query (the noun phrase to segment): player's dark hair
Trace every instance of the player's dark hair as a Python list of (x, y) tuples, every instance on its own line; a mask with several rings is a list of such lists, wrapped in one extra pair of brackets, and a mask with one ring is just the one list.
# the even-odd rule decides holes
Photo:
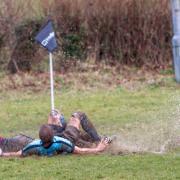
[(42, 141), (44, 143), (48, 143), (52, 142), (53, 136), (53, 132), (50, 126), (49, 126), (45, 124), (46, 125), (42, 125), (40, 128), (39, 133), (39, 137)]

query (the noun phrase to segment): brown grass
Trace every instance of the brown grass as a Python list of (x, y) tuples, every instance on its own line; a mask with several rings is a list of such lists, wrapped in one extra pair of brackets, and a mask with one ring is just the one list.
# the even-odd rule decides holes
[[(154, 87), (161, 86), (165, 86), (174, 87), (175, 85), (173, 82), (173, 77), (172, 73), (160, 73), (159, 71), (155, 72), (149, 71), (147, 69), (139, 68), (124, 66), (121, 71), (117, 71), (116, 67), (112, 67), (103, 63), (99, 65), (94, 65), (96, 64), (89, 62), (81, 64), (79, 61), (74, 71), (67, 71), (66, 73), (62, 73), (54, 72), (54, 83), (55, 89), (59, 91), (68, 90), (79, 91), (83, 90), (93, 91), (98, 89), (102, 89), (111, 90), (117, 88), (124, 88), (130, 90), (130, 91), (139, 90), (143, 88), (151, 86)], [(14, 75), (10, 74), (7, 76), (1, 75), (0, 80), (0, 92), (15, 90), (16, 91), (26, 91), (39, 92), (48, 90), (49, 92), (50, 86), (49, 73), (36, 73), (32, 72), (30, 73), (18, 73)]]

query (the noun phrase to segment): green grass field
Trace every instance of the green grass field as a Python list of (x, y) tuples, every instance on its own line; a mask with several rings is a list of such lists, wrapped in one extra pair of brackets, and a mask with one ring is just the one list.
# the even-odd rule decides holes
[[(180, 179), (180, 152), (178, 147), (173, 144), (170, 148), (166, 149), (166, 153), (162, 155), (154, 155), (148, 151), (158, 151), (160, 147), (166, 140), (175, 138), (179, 136), (179, 114), (180, 88), (171, 80), (166, 86), (162, 85), (150, 85), (142, 89), (130, 91), (120, 87), (110, 90), (94, 90), (82, 91), (68, 90), (56, 91), (55, 95), (56, 99), (55, 103), (57, 108), (60, 108), (66, 117), (69, 117), (72, 112), (76, 110), (81, 110), (86, 112), (90, 118), (95, 124), (100, 133), (110, 135), (117, 136), (116, 142), (119, 149), (114, 153), (110, 150), (100, 155), (80, 156), (74, 155), (62, 156), (58, 156), (51, 158), (41, 157), (15, 158), (4, 158), (0, 159), (0, 179), (67, 179), (71, 180), (78, 179), (86, 180), (102, 179), (106, 180), (133, 179)], [(29, 91), (22, 90), (18, 91), (0, 92), (0, 102), (1, 106), (0, 111), (0, 131), (1, 135), (10, 137), (21, 132), (32, 136), (37, 137), (39, 126), (47, 121), (47, 117), (50, 107), (49, 96), (49, 92), (44, 91), (36, 93)], [(131, 153), (127, 153), (122, 155), (118, 155), (122, 144), (127, 148), (135, 144), (144, 152), (135, 154)]]

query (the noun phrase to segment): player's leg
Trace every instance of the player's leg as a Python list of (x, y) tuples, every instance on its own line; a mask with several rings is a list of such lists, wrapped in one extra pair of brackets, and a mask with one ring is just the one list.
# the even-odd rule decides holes
[(77, 112), (78, 116), (79, 114), (80, 123), (83, 129), (88, 135), (87, 137), (87, 135), (84, 137), (91, 139), (93, 141), (100, 141), (101, 139), (97, 132), (96, 128), (94, 126), (85, 113), (81, 112)]
[(23, 148), (29, 143), (33, 141), (33, 138), (29, 137), (25, 135), (20, 135), (16, 136), (12, 138), (5, 138), (2, 144), (1, 150), (2, 148), (3, 152), (16, 152), (22, 149)]
[[(63, 137), (69, 139), (69, 140), (77, 145), (82, 144), (81, 148), (82, 146), (87, 147), (88, 147), (92, 145), (92, 142), (99, 142), (101, 139), (92, 123), (89, 120), (85, 113), (81, 112), (74, 112), (70, 118), (65, 130), (63, 131), (62, 136)], [(86, 133), (81, 133), (80, 128), (81, 125), (83, 129)]]

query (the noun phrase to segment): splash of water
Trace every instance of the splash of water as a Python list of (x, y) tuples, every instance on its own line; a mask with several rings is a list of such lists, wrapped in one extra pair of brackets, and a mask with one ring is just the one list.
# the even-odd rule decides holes
[[(114, 154), (118, 154), (141, 153), (146, 153), (146, 152), (158, 154), (163, 154), (167, 152), (177, 148), (178, 147), (180, 147), (180, 105), (178, 101), (176, 100), (180, 99), (180, 98), (174, 98), (172, 96), (168, 103), (171, 103), (167, 106), (170, 107), (171, 105), (171, 108), (165, 109), (157, 114), (154, 115), (153, 120), (146, 123), (145, 122), (137, 123), (130, 125), (128, 125), (123, 129), (112, 137), (113, 138), (113, 142), (108, 150), (109, 153)], [(161, 113), (161, 117), (158, 116), (159, 113)]]

